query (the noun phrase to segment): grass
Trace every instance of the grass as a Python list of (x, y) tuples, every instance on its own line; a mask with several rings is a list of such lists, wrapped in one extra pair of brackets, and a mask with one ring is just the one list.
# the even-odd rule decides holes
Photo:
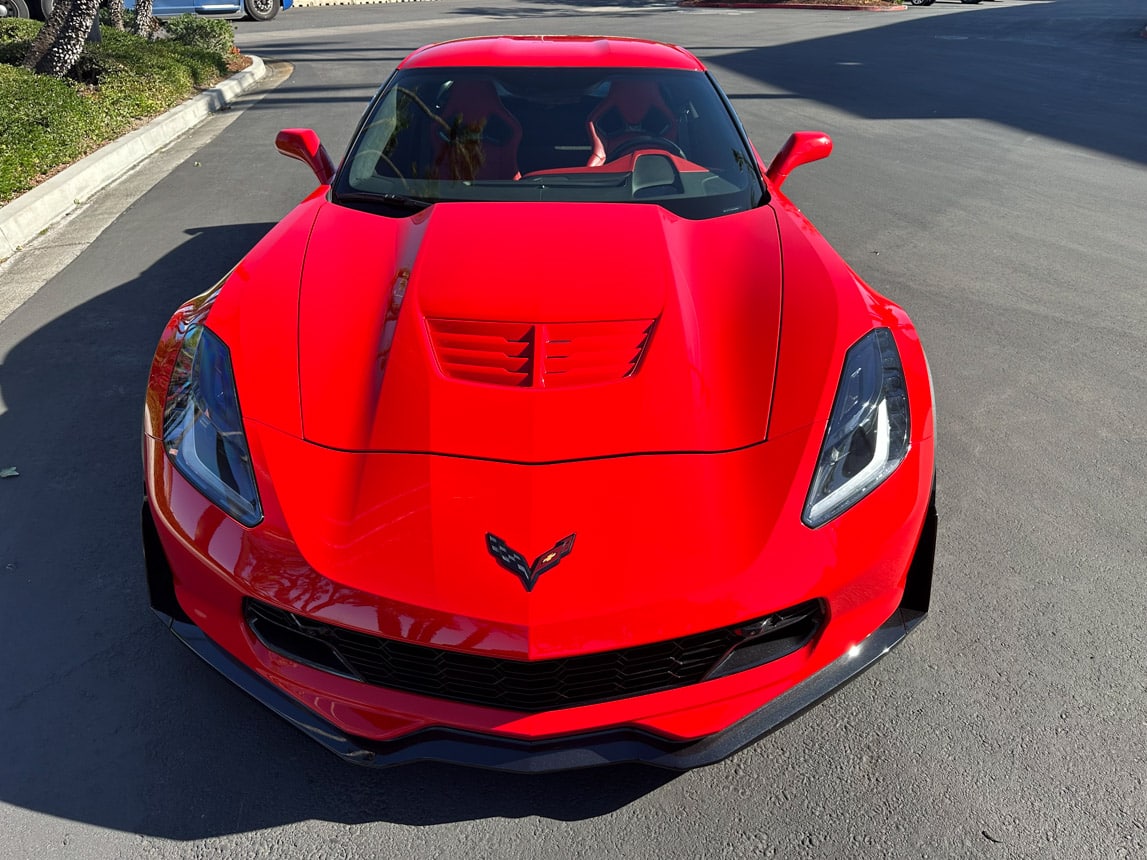
[(0, 19), (0, 152), (0, 204), (6, 203), (54, 172), (193, 95), (200, 88), (211, 85), (228, 74), (228, 55), (214, 46), (210, 49), (185, 44), (174, 39), (148, 40), (104, 26), (101, 44), (89, 46), (66, 80), (36, 75), (19, 66), (41, 23), (16, 19)]

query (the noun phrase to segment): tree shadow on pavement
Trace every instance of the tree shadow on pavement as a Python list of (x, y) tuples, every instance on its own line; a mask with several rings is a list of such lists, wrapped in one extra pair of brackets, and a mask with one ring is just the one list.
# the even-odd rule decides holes
[(853, 30), (834, 36), (760, 48), (704, 48), (705, 62), (719, 74), (724, 68), (781, 91), (870, 119), (980, 119), (1135, 161), (1147, 162), (1147, 122), (1143, 118), (1143, 105), (1147, 103), (1147, 52), (1137, 34), (1143, 25), (1142, 16), (1128, 10), (1068, 0), (1049, 3), (967, 7), (959, 13), (933, 13), (931, 7), (909, 9), (887, 25)]

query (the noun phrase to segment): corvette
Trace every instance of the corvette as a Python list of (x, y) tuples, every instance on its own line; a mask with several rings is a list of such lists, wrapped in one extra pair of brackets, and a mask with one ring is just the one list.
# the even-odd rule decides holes
[(383, 766), (430, 759), (530, 773), (633, 761), (681, 770), (722, 760), (787, 721), (874, 663), (928, 613), (936, 532), (933, 395), (925, 354), (907, 314), (861, 281), (780, 190), (791, 169), (828, 155), (832, 142), (821, 132), (796, 132), (765, 166), (715, 80), (696, 57), (678, 47), (643, 40), (589, 37), (486, 37), (435, 44), (408, 55), (371, 101), (338, 168), (311, 130), (282, 131), (277, 148), (311, 167), (320, 184), (220, 282), (179, 308), (164, 331), (151, 368), (145, 411), (143, 535), (151, 606), (173, 633), (214, 668), (328, 748), (353, 762)]

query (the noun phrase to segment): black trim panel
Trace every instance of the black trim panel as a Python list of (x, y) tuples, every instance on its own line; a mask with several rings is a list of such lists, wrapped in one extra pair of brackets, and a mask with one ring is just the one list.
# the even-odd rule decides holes
[(864, 671), (907, 635), (909, 629), (899, 609), (858, 647), (855, 653), (846, 655), (721, 733), (694, 742), (676, 743), (633, 728), (566, 736), (554, 741), (526, 742), (449, 729), (425, 730), (392, 742), (377, 742), (350, 736), (295, 701), (212, 642), (198, 627), (155, 610), (172, 632), (197, 655), (247, 693), (338, 756), (356, 764), (381, 767), (428, 761), (451, 763), (519, 773), (538, 773), (634, 762), (675, 770), (685, 770), (719, 762), (794, 718)]
[(807, 645), (821, 629), (826, 614), (821, 601), (813, 600), (749, 621), (668, 640), (612, 650), (541, 660), (510, 659), (460, 652), (365, 633), (303, 616), (249, 597), (242, 602), (248, 627), (268, 649), (298, 662), (371, 685), (447, 700), (528, 713), (535, 713), (604, 702), (682, 687), (752, 668), (792, 654)]

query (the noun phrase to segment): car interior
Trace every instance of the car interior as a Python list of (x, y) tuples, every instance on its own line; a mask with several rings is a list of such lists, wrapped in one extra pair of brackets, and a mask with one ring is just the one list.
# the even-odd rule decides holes
[[(382, 97), (357, 137), (349, 161), (349, 190), (448, 200), (557, 200), (599, 202), (659, 202), (681, 197), (675, 204), (686, 217), (707, 217), (752, 205), (754, 179), (751, 157), (726, 108), (705, 74), (685, 71), (610, 69), (466, 69), (414, 69), (400, 76)], [(697, 207), (686, 200), (725, 195), (745, 197), (734, 208), (712, 201), (705, 215), (690, 215)]]

